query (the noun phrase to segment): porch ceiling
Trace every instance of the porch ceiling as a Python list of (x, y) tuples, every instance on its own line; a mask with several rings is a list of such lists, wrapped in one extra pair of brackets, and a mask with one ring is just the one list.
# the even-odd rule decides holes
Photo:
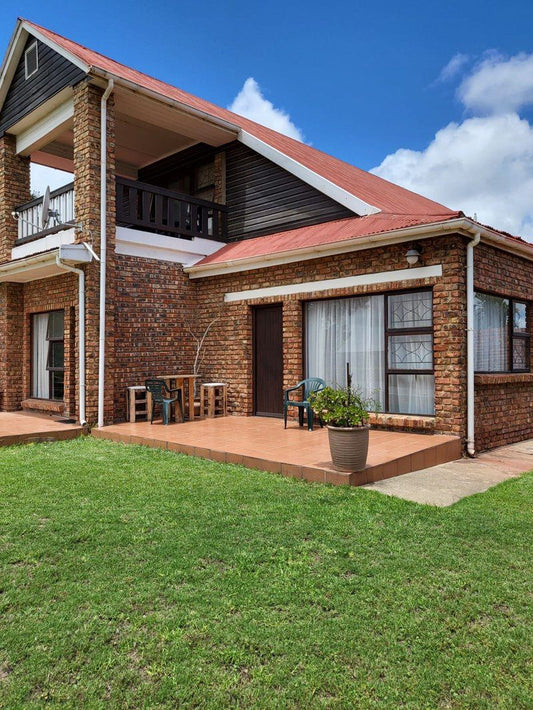
[[(204, 142), (213, 146), (222, 145), (236, 138), (236, 133), (211, 123), (199, 117), (193, 116), (177, 108), (118, 86), (115, 90), (116, 120), (116, 151), (117, 173), (127, 177), (136, 178), (138, 169), (199, 142)], [(53, 134), (53, 140), (30, 155), (33, 162), (73, 172), (73, 132), (71, 123), (60, 135)]]

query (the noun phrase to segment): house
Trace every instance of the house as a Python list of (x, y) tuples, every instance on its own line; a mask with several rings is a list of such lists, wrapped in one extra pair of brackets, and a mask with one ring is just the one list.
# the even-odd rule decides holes
[[(0, 73), (0, 408), (58, 412), (101, 425), (125, 419), (125, 389), (160, 371), (190, 370), (194, 353), (187, 324), (199, 330), (219, 316), (206, 341), (203, 376), (227, 382), (230, 410), (233, 415), (280, 415), (282, 390), (311, 373), (333, 383), (343, 380), (346, 361), (351, 363), (354, 380), (382, 405), (373, 420), (377, 426), (457, 434), (472, 452), (533, 436), (533, 375), (530, 371), (531, 306), (533, 275), (533, 246), (244, 118), (123, 65), (26, 20), (18, 21)], [(30, 161), (72, 172), (74, 181), (44, 198), (30, 199)]]

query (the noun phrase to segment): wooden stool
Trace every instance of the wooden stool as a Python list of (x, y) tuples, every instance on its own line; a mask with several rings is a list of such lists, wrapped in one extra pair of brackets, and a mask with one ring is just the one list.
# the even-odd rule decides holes
[(215, 417), (226, 416), (227, 412), (227, 385), (224, 383), (206, 383), (201, 385), (200, 398), (200, 412), (201, 416), (211, 418)]
[(128, 422), (135, 422), (140, 415), (148, 418), (148, 397), (145, 386), (132, 386), (127, 388), (126, 399), (126, 417)]

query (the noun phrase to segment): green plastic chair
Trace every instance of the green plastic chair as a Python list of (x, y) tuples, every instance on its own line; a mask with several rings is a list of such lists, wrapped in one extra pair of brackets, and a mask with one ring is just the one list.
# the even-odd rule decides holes
[[(152, 402), (150, 423), (153, 424), (155, 406), (159, 403), (162, 407), (162, 416), (164, 425), (168, 425), (170, 416), (170, 412), (172, 403), (177, 402), (180, 409), (182, 421), (184, 420), (182, 397), (181, 389), (169, 389), (163, 379), (146, 379), (145, 384), (146, 390), (152, 395)], [(173, 396), (174, 392), (178, 395)]]
[[(295, 386), (284, 391), (284, 427), (287, 428), (287, 417), (288, 409), (291, 405), (298, 408), (299, 427), (303, 427), (304, 413), (305, 412), (309, 431), (313, 430), (314, 417), (314, 413), (308, 400), (311, 393), (322, 391), (326, 386), (325, 380), (318, 378), (309, 378), (300, 382)], [(302, 400), (294, 400), (290, 399), (290, 394), (298, 390), (303, 387), (303, 393)], [(320, 416), (318, 419), (321, 427), (323, 426)]]

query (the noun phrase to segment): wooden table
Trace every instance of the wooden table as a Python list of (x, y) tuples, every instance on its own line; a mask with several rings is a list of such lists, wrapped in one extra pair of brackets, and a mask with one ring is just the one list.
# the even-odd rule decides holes
[[(178, 374), (166, 375), (158, 375), (157, 379), (163, 379), (169, 389), (180, 387), (184, 388), (184, 384), (186, 381), (188, 390), (187, 393), (187, 413), (189, 421), (194, 419), (194, 383), (197, 376), (191, 374), (177, 373)], [(176, 407), (176, 421), (177, 419), (178, 406)], [(183, 403), (185, 409), (185, 400)]]

